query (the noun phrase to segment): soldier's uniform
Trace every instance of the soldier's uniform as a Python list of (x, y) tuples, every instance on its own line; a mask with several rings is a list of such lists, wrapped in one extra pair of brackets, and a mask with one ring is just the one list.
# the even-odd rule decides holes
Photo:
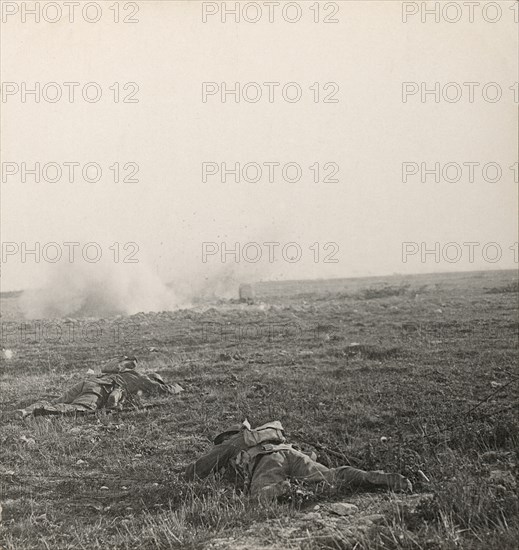
[(324, 483), (332, 486), (357, 488), (381, 486), (397, 491), (413, 490), (411, 484), (403, 475), (371, 471), (365, 471), (348, 466), (344, 466), (330, 469), (316, 461), (313, 457), (299, 451), (285, 442), (283, 428), (280, 422), (275, 421), (253, 429), (245, 422), (239, 429), (235, 427), (215, 437), (215, 447), (208, 453), (189, 466), (186, 471), (186, 478), (191, 479), (198, 477), (203, 478), (224, 468), (232, 467), (242, 472), (245, 488), (253, 497), (266, 501), (274, 499), (286, 493), (290, 486), (290, 479), (312, 484)]
[(103, 374), (96, 377), (79, 382), (69, 389), (58, 399), (51, 403), (41, 401), (19, 411), (24, 417), (28, 415), (62, 414), (86, 411), (94, 411), (101, 408), (113, 409), (122, 407), (125, 402), (130, 401), (140, 393), (147, 394), (160, 393), (175, 394), (181, 392), (182, 388), (177, 384), (167, 385), (159, 374), (153, 373), (143, 374), (136, 371), (137, 359), (123, 356), (111, 360), (101, 368)]

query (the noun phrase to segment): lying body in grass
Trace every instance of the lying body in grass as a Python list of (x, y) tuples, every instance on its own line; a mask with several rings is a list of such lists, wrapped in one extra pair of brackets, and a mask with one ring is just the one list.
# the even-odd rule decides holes
[(92, 412), (100, 409), (119, 410), (126, 406), (140, 406), (140, 395), (170, 395), (179, 393), (184, 390), (177, 384), (166, 384), (160, 375), (156, 373), (141, 373), (136, 371), (137, 361), (134, 357), (123, 356), (112, 359), (101, 368), (101, 375), (84, 379), (65, 391), (61, 397), (51, 402), (43, 401), (38, 402), (17, 411), (23, 418), (29, 415), (53, 415), (72, 414), (84, 412)]
[(234, 427), (216, 437), (214, 441), (215, 445), (210, 451), (188, 467), (185, 473), (188, 479), (201, 478), (225, 469), (235, 471), (243, 481), (245, 491), (261, 501), (271, 501), (290, 492), (290, 481), (303, 482), (310, 485), (323, 484), (340, 488), (365, 489), (376, 487), (383, 487), (396, 491), (412, 491), (412, 486), (409, 480), (397, 473), (385, 473), (377, 471), (365, 471), (349, 466), (344, 466), (330, 469), (316, 461), (316, 457), (305, 454), (286, 442), (281, 422), (275, 421), (254, 429), (246, 422), (240, 426)]

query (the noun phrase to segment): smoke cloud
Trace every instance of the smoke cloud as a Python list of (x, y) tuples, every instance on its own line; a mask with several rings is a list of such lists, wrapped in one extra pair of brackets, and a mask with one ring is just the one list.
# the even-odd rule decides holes
[(116, 264), (102, 261), (95, 264), (62, 262), (46, 266), (41, 274), (40, 283), (36, 288), (24, 290), (20, 298), (19, 307), (25, 318), (32, 319), (74, 317), (111, 317), (117, 315), (131, 315), (141, 312), (173, 311), (180, 308), (184, 308), (218, 299), (238, 298), (239, 284), (257, 281), (260, 273), (257, 268), (253, 271), (244, 269), (236, 264), (187, 269), (185, 265), (178, 268), (166, 283), (149, 265), (142, 262), (134, 264)]
[(142, 264), (111, 264), (102, 262), (95, 264), (73, 264), (67, 263), (55, 264), (46, 271), (43, 282), (38, 288), (24, 291), (20, 299), (20, 308), (27, 319), (46, 318), (55, 318), (71, 316), (78, 317), (107, 317), (121, 314), (129, 315), (141, 312), (173, 310), (190, 305), (181, 299), (152, 270)]

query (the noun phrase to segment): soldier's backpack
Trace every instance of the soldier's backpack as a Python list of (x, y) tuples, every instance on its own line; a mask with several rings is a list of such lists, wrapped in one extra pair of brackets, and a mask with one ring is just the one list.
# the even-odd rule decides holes
[(218, 445), (230, 437), (241, 432), (243, 436), (246, 448), (251, 448), (266, 442), (273, 443), (281, 443), (285, 442), (284, 431), (282, 424), (278, 421), (269, 422), (263, 425), (253, 429), (246, 419), (242, 424), (238, 424), (231, 427), (217, 435), (213, 440), (215, 445)]

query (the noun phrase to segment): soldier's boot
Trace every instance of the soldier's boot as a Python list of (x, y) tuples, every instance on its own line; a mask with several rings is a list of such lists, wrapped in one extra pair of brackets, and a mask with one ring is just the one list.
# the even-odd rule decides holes
[(389, 488), (394, 491), (412, 491), (412, 485), (403, 475), (391, 473), (389, 474), (379, 471), (365, 471), (347, 466), (332, 470), (337, 484), (353, 487), (380, 486)]
[(386, 473), (378, 471), (367, 472), (367, 481), (371, 484), (379, 486), (384, 486), (395, 492), (412, 492), (412, 484), (407, 478), (397, 473)]

